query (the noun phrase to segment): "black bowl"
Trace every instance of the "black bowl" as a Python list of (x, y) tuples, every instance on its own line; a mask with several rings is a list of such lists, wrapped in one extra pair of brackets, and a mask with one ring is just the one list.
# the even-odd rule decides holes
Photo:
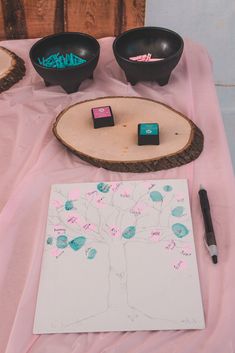
[[(88, 78), (93, 78), (93, 72), (98, 62), (100, 50), (100, 46), (97, 40), (93, 37), (87, 34), (76, 32), (63, 32), (65, 33), (56, 34), (45, 37), (36, 42), (32, 47), (30, 51), (30, 58), (33, 65), (38, 74), (43, 78), (46, 85), (59, 85), (68, 93), (72, 93), (77, 91), (82, 81)], [(64, 68), (49, 68), (39, 65), (38, 58), (46, 58), (58, 52), (63, 55), (70, 53), (73, 53), (86, 60), (86, 62), (77, 66), (73, 66)]]
[[(121, 68), (124, 70), (127, 80), (133, 85), (140, 81), (157, 81), (161, 86), (167, 84), (171, 73), (178, 63), (182, 54), (184, 45), (183, 39), (175, 32), (168, 29), (157, 27), (142, 27), (129, 30), (121, 34), (114, 40), (113, 47), (113, 51), (116, 59)], [(129, 57), (134, 57), (140, 55), (147, 54), (152, 53), (152, 58), (162, 58), (164, 60), (148, 62), (143, 62), (130, 60)]]

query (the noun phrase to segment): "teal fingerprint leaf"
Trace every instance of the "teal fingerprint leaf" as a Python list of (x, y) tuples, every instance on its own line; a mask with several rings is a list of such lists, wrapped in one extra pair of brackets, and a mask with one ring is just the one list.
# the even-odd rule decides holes
[(153, 202), (159, 202), (163, 201), (163, 197), (161, 193), (158, 191), (154, 191), (150, 192), (150, 198), (151, 198)]
[(176, 217), (180, 217), (183, 216), (184, 211), (184, 207), (182, 206), (178, 206), (174, 208), (171, 212), (172, 215)]
[(73, 202), (70, 200), (68, 200), (66, 201), (64, 206), (66, 211), (69, 211), (73, 209)]
[(102, 182), (98, 184), (97, 187), (97, 188), (100, 192), (105, 193), (109, 192), (110, 187), (111, 186)]
[(75, 238), (69, 242), (70, 247), (75, 251), (76, 251), (83, 247), (86, 241), (86, 237), (82, 236), (80, 236)]
[(57, 248), (63, 249), (67, 247), (68, 245), (68, 239), (66, 235), (61, 235), (57, 237), (56, 244)]
[(189, 234), (189, 231), (186, 226), (180, 223), (176, 223), (172, 225), (172, 229), (174, 233), (178, 238), (182, 238)]
[(94, 259), (97, 253), (97, 250), (94, 248), (90, 248), (87, 253), (87, 258), (91, 260), (92, 259)]
[(47, 243), (48, 245), (52, 245), (53, 241), (53, 237), (49, 236), (47, 239)]
[(125, 229), (122, 234), (122, 238), (123, 237), (126, 239), (130, 239), (135, 236), (136, 230), (135, 226), (129, 226), (126, 228)]
[(166, 185), (163, 187), (164, 191), (168, 192), (172, 191), (173, 187), (170, 185)]

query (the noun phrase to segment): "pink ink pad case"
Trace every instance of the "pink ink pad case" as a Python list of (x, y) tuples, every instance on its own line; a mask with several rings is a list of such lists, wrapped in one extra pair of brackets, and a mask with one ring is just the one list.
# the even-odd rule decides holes
[(114, 120), (111, 108), (110, 106), (103, 106), (101, 107), (95, 107), (91, 109), (92, 113), (93, 122), (94, 124), (94, 128), (99, 128), (109, 126), (114, 126)]

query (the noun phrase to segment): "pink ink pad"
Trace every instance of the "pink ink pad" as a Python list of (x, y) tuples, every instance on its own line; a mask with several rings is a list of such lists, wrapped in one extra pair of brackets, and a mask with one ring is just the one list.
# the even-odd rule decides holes
[(114, 126), (114, 121), (112, 111), (110, 106), (101, 106), (103, 107), (98, 107), (92, 108), (92, 114), (94, 126), (94, 128), (97, 128), (109, 126)]

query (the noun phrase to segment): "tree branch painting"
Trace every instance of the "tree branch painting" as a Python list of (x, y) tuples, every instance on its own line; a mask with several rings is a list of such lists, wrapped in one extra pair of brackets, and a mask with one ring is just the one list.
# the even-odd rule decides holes
[[(152, 260), (158, 267), (163, 266), (160, 280), (168, 288), (168, 281), (170, 277), (174, 281), (185, 281), (195, 266), (194, 246), (190, 210), (188, 198), (186, 181), (145, 181), (131, 181), (87, 183), (79, 184), (53, 185), (49, 207), (47, 233), (45, 247), (45, 256), (56, 271), (62, 263), (66, 263), (71, 260), (80, 262), (80, 271), (89, 265), (89, 272), (99, 268), (99, 261), (105, 261), (104, 270), (104, 294), (101, 300), (103, 304), (92, 314), (89, 309), (86, 313), (77, 316), (76, 320), (68, 320), (61, 322), (61, 332), (73, 332), (75, 327), (82, 331), (87, 325), (92, 327), (97, 320), (109, 323), (116, 320), (115, 327), (121, 325), (135, 329), (143, 323), (149, 327), (155, 327), (156, 323), (163, 327), (174, 327), (182, 323), (185, 318), (179, 320), (170, 312), (165, 314), (150, 310), (149, 305), (142, 301), (133, 289), (137, 282), (133, 282), (138, 275), (131, 271), (132, 266), (138, 267), (138, 256), (147, 262), (148, 254), (155, 252), (160, 257)], [(153, 293), (158, 291), (157, 284), (150, 278), (146, 285), (153, 282)], [(151, 264), (149, 268), (143, 263), (147, 276), (152, 273)], [(92, 276), (88, 273), (85, 280), (92, 280)], [(194, 326), (197, 321), (194, 316)]]

